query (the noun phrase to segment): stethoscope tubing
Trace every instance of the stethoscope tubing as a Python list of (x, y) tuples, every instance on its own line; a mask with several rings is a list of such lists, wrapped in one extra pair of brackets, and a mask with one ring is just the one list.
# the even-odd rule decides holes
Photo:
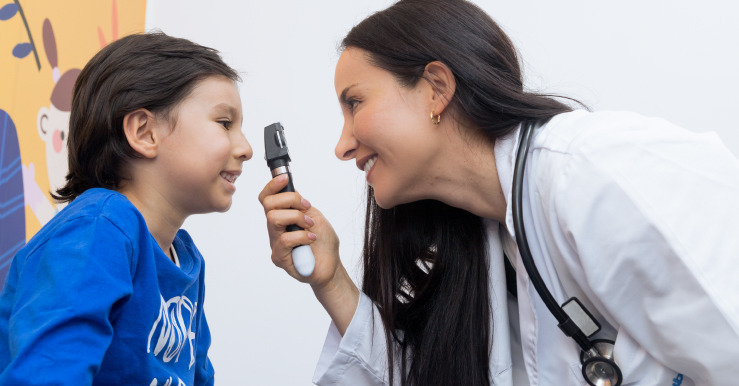
[[(557, 320), (560, 325), (571, 323), (570, 319), (554, 298), (546, 286), (536, 266), (527, 241), (523, 221), (522, 197), (525, 169), (528, 153), (534, 132), (533, 121), (524, 121), (521, 125), (520, 141), (514, 168), (512, 200), (512, 210), (515, 235), (522, 262), (533, 286), (551, 313)], [(571, 336), (582, 349), (587, 352), (593, 348), (592, 344), (582, 331), (578, 329)]]

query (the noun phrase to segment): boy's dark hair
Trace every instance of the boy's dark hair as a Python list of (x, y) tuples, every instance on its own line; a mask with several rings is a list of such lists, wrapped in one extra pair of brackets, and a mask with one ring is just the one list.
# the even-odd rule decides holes
[(172, 37), (160, 32), (130, 35), (114, 42), (101, 50), (88, 62), (79, 75), (74, 88), (69, 127), (67, 184), (51, 195), (59, 202), (70, 202), (90, 188), (117, 189), (124, 178), (122, 167), (126, 160), (139, 156), (130, 146), (123, 131), (123, 120), (125, 115), (141, 108), (166, 118), (179, 103), (188, 96), (199, 81), (209, 76), (218, 75), (224, 76), (236, 82), (240, 80), (238, 73), (223, 61), (216, 50), (202, 46), (185, 39)]

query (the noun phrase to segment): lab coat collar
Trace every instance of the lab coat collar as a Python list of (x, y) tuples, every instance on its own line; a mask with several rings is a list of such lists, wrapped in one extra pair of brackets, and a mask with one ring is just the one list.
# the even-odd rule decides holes
[[(535, 306), (530, 300), (534, 298), (534, 294), (530, 292), (529, 277), (523, 266), (515, 239), (515, 234), (512, 215), (512, 197), (513, 177), (518, 146), (521, 133), (521, 124), (516, 129), (507, 135), (496, 139), (494, 147), (496, 166), (501, 186), (506, 202), (506, 209), (505, 224), (510, 240), (504, 240), (501, 232), (501, 243), (510, 243), (508, 250), (516, 256), (509, 256), (516, 270), (516, 282), (518, 297), (518, 308), (521, 331), (521, 349), (523, 353), (523, 361), (527, 372), (529, 384), (534, 386), (538, 385), (537, 347), (538, 325)], [(523, 331), (525, 325), (529, 330), (524, 339)]]
[(503, 260), (503, 249), (499, 235), (499, 222), (489, 219), (484, 219), (488, 239), (489, 255), (489, 290), (491, 295), (492, 321), (492, 344), (490, 362), (490, 370), (494, 385), (513, 386), (513, 364), (511, 354), (511, 328), (509, 324), (508, 298), (507, 293), (505, 271)]
[(512, 193), (513, 177), (516, 155), (518, 148), (519, 138), (521, 130), (521, 124), (517, 128), (510, 133), (502, 137), (496, 139), (494, 147), (494, 154), (498, 175), (503, 193), (506, 201), (506, 205), (505, 226), (512, 239), (515, 240), (515, 236), (512, 215)]

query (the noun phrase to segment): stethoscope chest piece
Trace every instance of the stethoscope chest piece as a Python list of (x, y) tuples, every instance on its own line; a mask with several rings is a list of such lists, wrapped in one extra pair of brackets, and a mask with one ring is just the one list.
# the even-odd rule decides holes
[(592, 386), (620, 386), (622, 382), (622, 374), (614, 359), (613, 354), (614, 342), (609, 340), (600, 339), (592, 341), (593, 346), (600, 354), (601, 356), (589, 357), (587, 353), (582, 351), (580, 357), (582, 365), (582, 374), (587, 383)]

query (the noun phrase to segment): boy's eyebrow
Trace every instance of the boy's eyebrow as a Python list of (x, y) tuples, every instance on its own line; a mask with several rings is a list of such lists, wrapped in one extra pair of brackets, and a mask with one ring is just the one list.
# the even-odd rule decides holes
[(228, 113), (232, 116), (238, 116), (238, 110), (233, 106), (225, 102), (223, 102), (214, 106), (213, 109), (216, 110), (226, 111)]

